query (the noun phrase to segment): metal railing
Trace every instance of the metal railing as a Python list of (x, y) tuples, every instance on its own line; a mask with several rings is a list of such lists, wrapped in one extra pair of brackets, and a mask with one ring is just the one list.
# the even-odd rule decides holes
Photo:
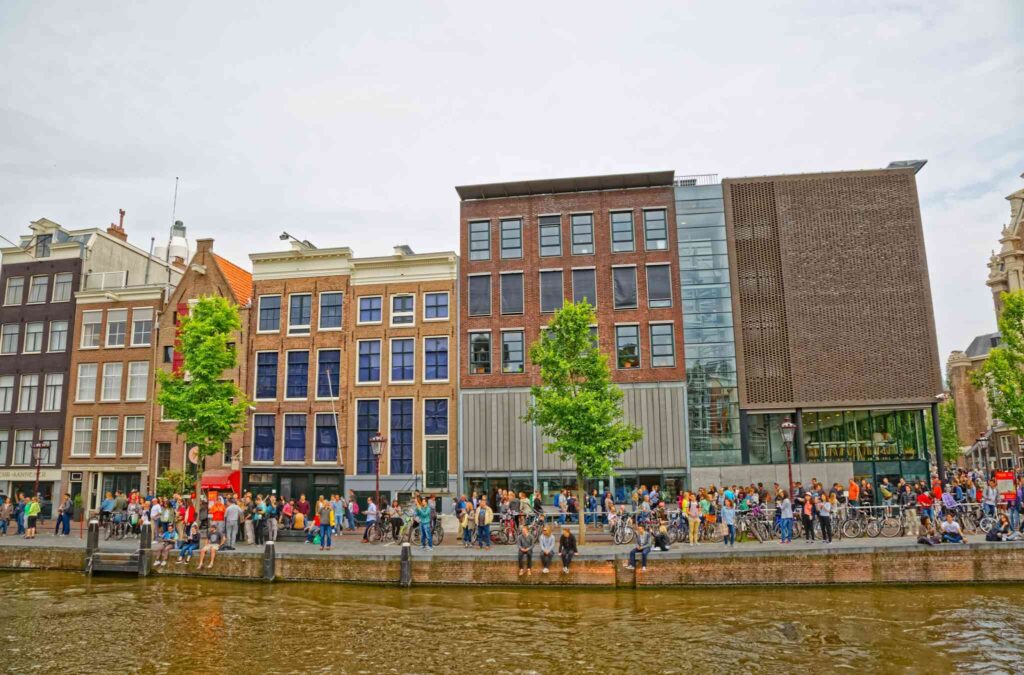
[(692, 175), (686, 175), (676, 176), (674, 180), (674, 186), (679, 187), (688, 187), (710, 185), (714, 185), (720, 182), (718, 174), (694, 174)]

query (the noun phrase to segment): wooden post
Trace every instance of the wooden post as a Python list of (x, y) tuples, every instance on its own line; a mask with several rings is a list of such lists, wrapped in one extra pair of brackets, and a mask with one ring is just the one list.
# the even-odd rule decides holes
[(403, 587), (410, 587), (412, 582), (411, 567), (411, 544), (405, 541), (402, 545), (401, 553), (400, 576), (399, 585)]
[(263, 558), (263, 579), (267, 582), (274, 581), (276, 575), (275, 568), (275, 561), (276, 553), (274, 541), (266, 541)]

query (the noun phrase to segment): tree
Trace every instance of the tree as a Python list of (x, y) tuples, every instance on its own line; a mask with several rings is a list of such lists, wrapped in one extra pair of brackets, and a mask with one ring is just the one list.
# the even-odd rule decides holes
[(1001, 294), (1002, 308), (998, 321), (1000, 336), (1000, 345), (992, 349), (983, 365), (971, 374), (972, 383), (976, 387), (985, 389), (992, 413), (993, 418), (1001, 420), (1014, 429), (1024, 430), (1024, 290)]
[[(938, 404), (938, 415), (941, 441), (943, 450), (943, 455), (947, 468), (957, 463), (961, 454), (958, 434), (954, 399), (949, 398)], [(931, 418), (931, 410), (926, 412), (926, 434), (929, 447), (935, 447), (933, 428)]]
[(186, 447), (198, 449), (196, 485), (200, 485), (205, 457), (221, 452), (225, 444), (242, 425), (249, 402), (234, 382), (223, 379), (224, 371), (237, 367), (237, 353), (229, 344), (241, 326), (238, 307), (222, 297), (202, 297), (181, 321), (176, 349), (183, 357), (182, 367), (175, 372), (157, 371), (160, 388), (157, 400), (163, 407), (167, 418), (177, 420), (177, 433), (185, 439)]
[(168, 469), (157, 479), (157, 496), (169, 498), (176, 494), (187, 494), (191, 489), (193, 485), (192, 479), (185, 471), (172, 470)]
[[(596, 316), (592, 307), (585, 301), (577, 304), (569, 303), (556, 313), (539, 340), (532, 345), (529, 352), (531, 362), (540, 367), (541, 385), (530, 388), (533, 399), (525, 419), (537, 425), (550, 440), (545, 447), (545, 452), (557, 454), (562, 461), (573, 462), (576, 468), (578, 486), (582, 493), (584, 479), (610, 475), (620, 461), (620, 456), (642, 438), (642, 431), (624, 421), (621, 405), (623, 394), (620, 388), (612, 382), (606, 356), (600, 352), (591, 335), (590, 326), (596, 323)], [(585, 522), (581, 516), (579, 526), (579, 542), (585, 544)]]

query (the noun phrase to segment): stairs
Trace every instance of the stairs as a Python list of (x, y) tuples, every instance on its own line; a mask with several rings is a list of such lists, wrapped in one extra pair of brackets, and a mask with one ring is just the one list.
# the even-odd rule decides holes
[(87, 573), (91, 574), (98, 573), (113, 573), (138, 575), (140, 570), (140, 556), (138, 552), (100, 552), (96, 551), (87, 561)]

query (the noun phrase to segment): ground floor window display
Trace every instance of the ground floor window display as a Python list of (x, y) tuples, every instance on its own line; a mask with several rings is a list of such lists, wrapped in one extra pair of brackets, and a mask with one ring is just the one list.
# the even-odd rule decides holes
[[(486, 494), (491, 500), (499, 490), (511, 490), (517, 494), (521, 492), (532, 495), (535, 490), (539, 491), (544, 505), (554, 505), (554, 496), (565, 489), (579, 497), (580, 491), (577, 476), (573, 473), (538, 473), (536, 487), (531, 474), (512, 474), (467, 476), (464, 481), (464, 491), (467, 496), (475, 492), (479, 495)], [(649, 490), (657, 485), (664, 500), (672, 500), (687, 487), (686, 474), (681, 471), (673, 473), (654, 470), (629, 470), (615, 475), (585, 480), (583, 488), (588, 495), (595, 490), (602, 496), (606, 491), (611, 492), (616, 503), (628, 503), (634, 490), (644, 486)]]

